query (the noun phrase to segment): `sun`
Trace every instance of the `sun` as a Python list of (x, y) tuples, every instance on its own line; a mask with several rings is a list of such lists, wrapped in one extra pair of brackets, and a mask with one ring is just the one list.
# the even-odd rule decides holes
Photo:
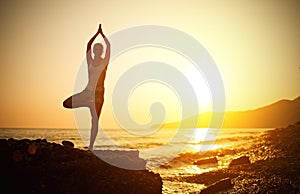
[(207, 112), (209, 112), (211, 109), (211, 103), (212, 105), (211, 99), (211, 95), (209, 87), (205, 78), (201, 72), (193, 66), (189, 65), (183, 70), (183, 71), (186, 77), (189, 81), (194, 89), (195, 94), (196, 94), (199, 106), (200, 113)]

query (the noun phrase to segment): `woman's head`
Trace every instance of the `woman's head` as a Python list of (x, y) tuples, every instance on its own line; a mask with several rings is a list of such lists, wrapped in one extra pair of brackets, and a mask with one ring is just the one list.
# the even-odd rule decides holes
[(100, 43), (96, 43), (95, 45), (94, 43), (93, 52), (95, 55), (102, 55), (103, 51), (103, 45)]

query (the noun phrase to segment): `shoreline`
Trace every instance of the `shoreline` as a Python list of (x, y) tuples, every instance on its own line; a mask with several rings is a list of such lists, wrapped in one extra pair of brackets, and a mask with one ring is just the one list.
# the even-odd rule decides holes
[(230, 180), (230, 183), (224, 188), (220, 187), (219, 193), (300, 193), (300, 169), (299, 165), (300, 157), (300, 153), (298, 149), (300, 148), (300, 122), (285, 128), (279, 128), (267, 132), (258, 139), (259, 141), (254, 142), (250, 149), (244, 151), (237, 155), (236, 158), (244, 156), (249, 157), (251, 164), (238, 165), (195, 175), (181, 177), (177, 176), (164, 177), (163, 181), (174, 181), (198, 184), (203, 184), (206, 188), (196, 191), (190, 191), (193, 193), (206, 193), (206, 189), (216, 186), (214, 185), (225, 179)]
[[(0, 157), (3, 164), (1, 170), (3, 183), (5, 186), (1, 188), (7, 193), (24, 192), (36, 193), (41, 192), (63, 192), (76, 193), (79, 191), (87, 193), (99, 192), (104, 193), (171, 193), (178, 191), (184, 193), (205, 193), (205, 190), (214, 184), (224, 181), (229, 186), (224, 188), (219, 192), (224, 193), (296, 193), (300, 192), (300, 167), (298, 167), (300, 156), (298, 149), (300, 146), (300, 122), (285, 128), (274, 129), (267, 131), (251, 140), (247, 146), (242, 148), (236, 147), (232, 149), (211, 150), (201, 159), (187, 153), (183, 153), (183, 157), (188, 159), (192, 164), (196, 165), (200, 164), (201, 168), (205, 169), (205, 166), (201, 166), (201, 162), (216, 162), (214, 157), (218, 158), (217, 169), (192, 175), (185, 175), (175, 174), (168, 176), (163, 176), (159, 174), (159, 170), (147, 170), (143, 168), (146, 163), (143, 159), (139, 157), (139, 151), (132, 151), (127, 153), (133, 155), (133, 160), (137, 161), (136, 164), (142, 165), (141, 170), (127, 170), (118, 168), (110, 165), (102, 161), (90, 151), (85, 149), (74, 148), (74, 144), (68, 141), (62, 142), (63, 145), (49, 142), (45, 139), (38, 139), (34, 140), (24, 139), (19, 140), (13, 139), (0, 139)], [(232, 159), (241, 157), (246, 155), (250, 160), (251, 164), (239, 165), (229, 167)], [(111, 151), (114, 157), (120, 155), (120, 151)], [(227, 157), (227, 163), (219, 159), (223, 157)], [(210, 157), (211, 160), (201, 160), (206, 157)], [(180, 158), (176, 159), (172, 162), (180, 162)], [(163, 169), (168, 170), (168, 164), (165, 165)], [(220, 168), (220, 161), (224, 165)], [(126, 151), (122, 151), (126, 156)], [(127, 164), (135, 164), (133, 162)]]

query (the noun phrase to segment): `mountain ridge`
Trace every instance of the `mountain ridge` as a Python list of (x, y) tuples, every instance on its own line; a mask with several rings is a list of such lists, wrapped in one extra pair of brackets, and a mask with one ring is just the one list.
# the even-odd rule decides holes
[[(282, 99), (271, 104), (261, 107), (255, 109), (239, 111), (229, 111), (225, 112), (225, 116), (223, 124), (223, 128), (275, 128), (282, 127), (293, 124), (300, 121), (300, 96), (292, 100)], [(214, 125), (210, 124), (211, 112), (207, 112), (202, 114), (196, 115), (183, 120), (182, 122), (187, 123), (196, 119), (200, 120), (199, 121), (197, 127), (201, 128), (214, 127)], [(169, 123), (166, 123), (161, 126), (163, 128), (178, 128), (181, 122), (173, 122)], [(194, 127), (185, 124), (184, 127)]]

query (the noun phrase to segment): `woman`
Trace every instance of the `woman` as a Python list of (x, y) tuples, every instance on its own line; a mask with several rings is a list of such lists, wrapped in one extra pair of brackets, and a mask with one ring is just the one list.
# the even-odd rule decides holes
[[(88, 107), (90, 110), (92, 118), (92, 124), (89, 149), (93, 150), (93, 146), (98, 132), (98, 123), (101, 111), (104, 101), (104, 82), (106, 74), (107, 66), (109, 62), (110, 56), (110, 44), (108, 40), (102, 31), (101, 23), (97, 32), (90, 40), (87, 45), (86, 56), (88, 67), (88, 79), (89, 77), (88, 83), (85, 89), (81, 92), (70, 97), (63, 102), (63, 106), (66, 108)], [(91, 47), (95, 39), (100, 33), (104, 40), (105, 41), (106, 47), (105, 57), (103, 59), (101, 56), (103, 52), (103, 45), (99, 43), (96, 43), (93, 48), (94, 57), (92, 57), (91, 51)]]

